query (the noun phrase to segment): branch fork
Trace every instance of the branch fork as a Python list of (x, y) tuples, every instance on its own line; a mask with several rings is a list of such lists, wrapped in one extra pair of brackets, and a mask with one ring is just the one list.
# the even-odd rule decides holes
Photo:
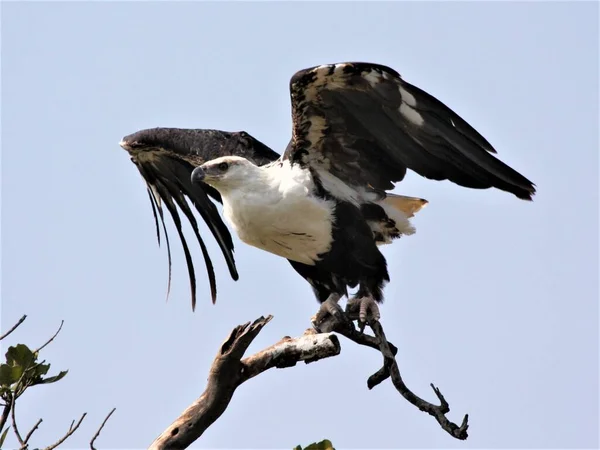
[(148, 447), (153, 450), (186, 448), (202, 435), (206, 429), (222, 415), (238, 387), (248, 380), (271, 368), (284, 368), (293, 366), (302, 361), (306, 364), (339, 354), (341, 349), (339, 340), (335, 334), (331, 333), (316, 334), (313, 330), (307, 330), (303, 336), (296, 338), (285, 337), (275, 344), (268, 347), (251, 356), (244, 358), (245, 351), (267, 323), (271, 321), (272, 315), (235, 327), (221, 346), (211, 366), (206, 389), (200, 397), (191, 405)]
[(407, 387), (402, 379), (395, 356), (398, 350), (392, 343), (388, 342), (380, 322), (369, 322), (369, 326), (373, 330), (374, 336), (364, 333), (364, 326), (357, 330), (353, 321), (358, 319), (358, 311), (348, 311), (335, 316), (328, 316), (313, 329), (306, 330), (303, 336), (295, 338), (287, 336), (276, 343), (250, 356), (244, 358), (245, 351), (260, 332), (271, 320), (273, 316), (261, 317), (254, 321), (235, 327), (221, 346), (211, 366), (206, 389), (201, 396), (184, 411), (150, 446), (150, 450), (177, 449), (186, 448), (202, 435), (206, 429), (221, 416), (229, 404), (236, 389), (246, 381), (271, 368), (283, 368), (295, 366), (300, 361), (307, 363), (338, 355), (341, 350), (340, 343), (335, 332), (358, 344), (370, 347), (381, 352), (384, 361), (382, 368), (368, 378), (367, 385), (370, 390), (390, 377), (399, 394), (419, 409), (433, 416), (444, 430), (456, 439), (465, 440), (468, 436), (468, 415), (465, 416), (460, 426), (450, 421), (446, 416), (450, 409), (448, 403), (438, 388), (430, 384), (440, 403), (435, 405), (417, 396)]
[(370, 321), (368, 324), (375, 336), (364, 333), (364, 324), (359, 332), (355, 327), (353, 321), (358, 319), (358, 311), (351, 310), (339, 316), (328, 316), (318, 325), (319, 331), (335, 332), (358, 344), (370, 347), (380, 351), (384, 359), (382, 368), (369, 377), (366, 384), (370, 390), (390, 377), (395, 388), (404, 398), (420, 410), (429, 414), (435, 418), (443, 430), (455, 438), (461, 440), (466, 440), (468, 436), (468, 413), (464, 417), (460, 426), (449, 420), (446, 415), (450, 410), (449, 404), (439, 389), (432, 384), (430, 384), (440, 404), (436, 405), (421, 398), (412, 392), (403, 381), (395, 355), (399, 350), (387, 340), (382, 326), (379, 321)]

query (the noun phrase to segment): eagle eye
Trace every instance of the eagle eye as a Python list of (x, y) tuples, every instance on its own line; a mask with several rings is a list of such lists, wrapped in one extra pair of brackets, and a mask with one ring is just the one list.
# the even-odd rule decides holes
[(223, 162), (218, 165), (218, 169), (222, 172), (225, 172), (228, 168), (229, 166), (227, 162)]

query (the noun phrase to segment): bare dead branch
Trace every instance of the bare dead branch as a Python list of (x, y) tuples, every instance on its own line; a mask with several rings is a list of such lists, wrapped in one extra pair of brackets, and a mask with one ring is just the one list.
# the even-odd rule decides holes
[(52, 337), (41, 346), (37, 349), (33, 352), (35, 353), (37, 353), (40, 351), (48, 345), (54, 340), (61, 330), (64, 323), (64, 320), (61, 320), (61, 323), (58, 329)]
[(30, 431), (26, 435), (23, 443), (21, 449), (27, 449), (29, 440), (42, 422), (44, 421), (41, 417), (38, 421)]
[(12, 409), (12, 404), (14, 400), (11, 392), (6, 397), (10, 396), (11, 397), (5, 399), (6, 402), (3, 408), (2, 414), (0, 418), (0, 431), (2, 431), (3, 430)]
[(73, 420), (69, 428), (69, 429), (63, 437), (62, 437), (56, 442), (50, 446), (47, 447), (43, 450), (52, 450), (56, 448), (60, 445), (67, 439), (78, 429), (85, 417), (86, 417), (87, 413), (83, 413), (81, 417), (77, 423)]
[(248, 323), (235, 327), (222, 345), (212, 364), (209, 374), (207, 386), (203, 394), (178, 417), (150, 446), (150, 450), (177, 449), (186, 448), (202, 435), (206, 429), (220, 417), (227, 407), (237, 387), (251, 378), (273, 367), (279, 368), (292, 367), (300, 361), (308, 363), (340, 354), (340, 345), (337, 336), (331, 333), (316, 334), (311, 329), (302, 336), (297, 338), (285, 337), (277, 343), (249, 357), (241, 359), (248, 347), (262, 329), (273, 317), (269, 316), (257, 319), (252, 324)]
[(101, 432), (108, 420), (114, 412), (115, 412), (116, 408), (113, 408), (108, 414), (93, 437), (90, 442), (90, 449), (92, 450), (96, 450), (94, 446), (95, 441), (99, 436)]
[(449, 405), (438, 388), (431, 385), (441, 405), (435, 405), (415, 395), (403, 382), (395, 356), (398, 350), (394, 345), (388, 342), (380, 322), (369, 323), (375, 337), (364, 333), (364, 329), (357, 330), (353, 321), (357, 319), (357, 312), (351, 311), (336, 317), (328, 317), (319, 325), (318, 330), (307, 330), (302, 337), (294, 339), (286, 337), (277, 343), (245, 359), (241, 359), (250, 344), (272, 317), (260, 318), (253, 322), (236, 327), (222, 345), (211, 367), (207, 387), (203, 394), (176, 419), (150, 446), (150, 450), (175, 449), (186, 448), (203, 434), (205, 430), (221, 416), (227, 407), (237, 387), (247, 380), (273, 367), (287, 367), (295, 365), (299, 361), (309, 362), (340, 354), (340, 343), (332, 332), (338, 333), (358, 344), (378, 350), (384, 358), (384, 366), (368, 378), (367, 384), (370, 390), (391, 376), (392, 382), (400, 394), (408, 401), (421, 410), (433, 416), (444, 430), (457, 439), (463, 440), (467, 438), (468, 414), (459, 427), (445, 416), (450, 410)]
[(18, 440), (22, 447), (24, 445), (24, 441), (20, 434), (16, 421), (15, 413), (16, 399), (13, 399), (12, 404), (11, 414), (12, 426), (14, 433)]
[(328, 316), (319, 326), (319, 331), (334, 331), (344, 336), (355, 343), (377, 349), (381, 352), (384, 358), (384, 363), (381, 369), (369, 377), (367, 384), (370, 390), (391, 376), (392, 382), (400, 394), (409, 402), (421, 410), (433, 416), (444, 430), (457, 439), (463, 440), (467, 439), (468, 415), (465, 416), (460, 426), (453, 423), (445, 416), (450, 410), (449, 405), (438, 388), (431, 384), (434, 392), (440, 401), (440, 405), (435, 405), (419, 397), (410, 390), (403, 381), (395, 356), (397, 352), (397, 348), (387, 340), (382, 326), (379, 321), (369, 324), (376, 337), (367, 335), (357, 330), (352, 321), (358, 319), (357, 311), (351, 311), (340, 317)]
[(0, 336), (0, 340), (2, 340), (8, 336), (13, 332), (24, 322), (27, 317), (27, 315), (23, 315), (16, 324), (12, 327), (5, 333)]
[(468, 414), (465, 415), (460, 426), (453, 423), (445, 416), (450, 410), (449, 405), (439, 389), (432, 384), (430, 384), (440, 402), (440, 405), (435, 405), (419, 397), (410, 391), (403, 381), (395, 358), (390, 349), (382, 325), (378, 321), (370, 325), (375, 335), (378, 339), (380, 343), (380, 348), (385, 360), (384, 365), (389, 368), (393, 384), (403, 397), (422, 411), (426, 412), (434, 417), (445, 431), (457, 439), (464, 440), (468, 437), (467, 431), (468, 427)]

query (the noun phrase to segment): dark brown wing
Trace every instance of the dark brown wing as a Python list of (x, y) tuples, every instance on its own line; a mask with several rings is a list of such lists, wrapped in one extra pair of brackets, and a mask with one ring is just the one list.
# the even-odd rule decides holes
[(230, 133), (217, 130), (207, 130), (164, 128), (156, 128), (139, 131), (123, 138), (121, 145), (131, 155), (131, 159), (146, 182), (156, 225), (157, 238), (160, 245), (160, 230), (158, 221), (161, 221), (166, 243), (169, 263), (169, 291), (171, 276), (171, 262), (170, 243), (164, 221), (163, 203), (170, 213), (183, 246), (189, 274), (193, 309), (196, 303), (196, 278), (192, 255), (182, 230), (182, 221), (178, 211), (182, 212), (189, 222), (193, 230), (201, 248), (210, 284), (212, 302), (216, 301), (217, 291), (214, 270), (211, 258), (200, 234), (195, 216), (187, 200), (191, 201), (193, 206), (202, 218), (218, 243), (227, 263), (232, 278), (237, 281), (238, 275), (233, 254), (234, 246), (230, 233), (209, 196), (220, 203), (221, 199), (217, 191), (207, 185), (199, 186), (191, 183), (191, 174), (194, 168), (209, 160), (222, 156), (231, 155), (243, 156), (260, 165), (270, 162), (279, 158), (278, 154), (245, 132)]
[(420, 89), (404, 81), (396, 71), (384, 66), (367, 63), (341, 63), (314, 67), (297, 72), (292, 78), (290, 84), (293, 124), (293, 137), (284, 157), (317, 170), (328, 172), (350, 186), (370, 188), (380, 191), (393, 189), (393, 182), (402, 181), (408, 168), (429, 179), (448, 180), (462, 186), (481, 189), (493, 187), (510, 192), (520, 198), (530, 200), (535, 191), (533, 183), (492, 155), (496, 152), (488, 141), (443, 103)]

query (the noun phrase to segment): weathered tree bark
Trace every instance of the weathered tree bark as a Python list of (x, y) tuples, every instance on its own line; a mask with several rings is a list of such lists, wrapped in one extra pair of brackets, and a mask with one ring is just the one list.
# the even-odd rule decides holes
[(367, 387), (371, 389), (391, 377), (392, 382), (400, 394), (413, 405), (434, 417), (443, 429), (456, 439), (465, 440), (468, 436), (468, 415), (465, 416), (460, 427), (445, 417), (451, 408), (437, 387), (431, 385), (441, 405), (435, 405), (417, 396), (403, 382), (395, 356), (398, 350), (395, 346), (387, 341), (383, 328), (379, 321), (369, 324), (375, 336), (364, 333), (364, 326), (359, 332), (352, 321), (358, 318), (358, 311), (350, 311), (337, 317), (329, 316), (319, 324), (318, 331), (308, 329), (303, 336), (298, 338), (285, 337), (277, 343), (249, 357), (242, 359), (245, 351), (264, 326), (271, 320), (272, 316), (262, 317), (251, 323), (237, 326), (222, 345), (211, 367), (207, 386), (203, 394), (176, 419), (150, 446), (150, 450), (181, 449), (186, 448), (202, 435), (205, 430), (220, 417), (227, 407), (237, 387), (247, 380), (273, 367), (281, 368), (293, 366), (300, 361), (308, 363), (339, 354), (341, 350), (339, 340), (332, 332), (340, 334), (357, 344), (370, 347), (381, 352), (384, 360), (383, 367), (367, 379)]
[(296, 338), (285, 337), (277, 343), (249, 357), (242, 359), (248, 347), (262, 329), (273, 317), (269, 316), (235, 327), (222, 345), (211, 367), (206, 388), (203, 394), (191, 405), (148, 447), (153, 450), (176, 449), (186, 448), (202, 435), (206, 429), (220, 417), (227, 407), (237, 387), (249, 379), (273, 367), (282, 368), (294, 366), (300, 361), (308, 363), (339, 354), (340, 346), (338, 338), (332, 333), (317, 333), (309, 329), (303, 336)]

